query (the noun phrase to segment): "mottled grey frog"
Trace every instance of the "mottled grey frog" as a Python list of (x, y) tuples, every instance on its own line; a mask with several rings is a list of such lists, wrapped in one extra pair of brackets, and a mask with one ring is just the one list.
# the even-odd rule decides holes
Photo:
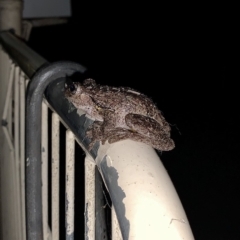
[(103, 86), (96, 84), (95, 80), (91, 79), (85, 79), (83, 83), (67, 81), (65, 85), (65, 97), (78, 109), (80, 109), (86, 113), (86, 116), (94, 120), (94, 122), (87, 131), (86, 136), (92, 140), (88, 149), (92, 148), (96, 141), (102, 141), (102, 145), (108, 140), (109, 143), (113, 143), (125, 139), (130, 139), (148, 144), (158, 150), (163, 151), (172, 150), (175, 146), (173, 141), (170, 137), (170, 127), (169, 125), (156, 106), (148, 97), (132, 89), (125, 87), (118, 87)]

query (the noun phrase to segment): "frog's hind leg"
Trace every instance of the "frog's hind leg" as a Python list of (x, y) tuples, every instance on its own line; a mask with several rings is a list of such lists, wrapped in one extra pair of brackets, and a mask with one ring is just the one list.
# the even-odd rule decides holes
[[(165, 124), (163, 126), (158, 123), (155, 119), (142, 115), (134, 114), (131, 113), (126, 115), (125, 119), (127, 126), (131, 129), (134, 134), (131, 135), (131, 139), (138, 141), (143, 142), (161, 151), (167, 151), (172, 150), (175, 146), (174, 142), (173, 141), (170, 137), (170, 128), (166, 128)], [(142, 137), (140, 138), (138, 137), (138, 133)]]
[(124, 140), (129, 139), (135, 141), (144, 143), (160, 151), (168, 151), (174, 148), (174, 146), (175, 146), (173, 141), (167, 137), (162, 137), (156, 140), (154, 140), (139, 133), (135, 132), (131, 130), (125, 129), (117, 129), (115, 130), (110, 132), (109, 134), (108, 141), (109, 143), (113, 143)]
[(157, 135), (167, 135), (168, 137), (170, 136), (170, 132), (166, 132), (166, 129), (162, 126), (155, 120), (154, 119), (143, 115), (135, 114), (134, 114), (131, 113), (126, 115), (125, 120), (128, 127), (135, 132), (137, 132), (147, 137), (154, 139), (156, 136)]
[(105, 142), (107, 139), (109, 143), (114, 143), (118, 141), (124, 140), (129, 138), (131, 134), (131, 131), (129, 129), (121, 128), (116, 128), (116, 129), (109, 131), (105, 136)]

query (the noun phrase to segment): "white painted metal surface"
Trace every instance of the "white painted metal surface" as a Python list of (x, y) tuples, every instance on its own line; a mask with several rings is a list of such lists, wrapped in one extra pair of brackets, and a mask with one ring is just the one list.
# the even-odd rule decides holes
[(0, 18), (0, 30), (6, 30), (13, 29), (17, 32), (15, 33), (20, 36), (21, 34), (21, 28), (22, 12), (22, 8), (23, 2), (19, 0), (0, 0), (0, 7), (1, 11)]
[(75, 160), (75, 156), (74, 158), (75, 152), (75, 138), (73, 133), (69, 130), (67, 130), (66, 133), (66, 198), (65, 202), (66, 210), (66, 240), (73, 240), (74, 238), (74, 186)]
[(19, 240), (22, 240), (22, 233), (21, 218), (22, 220), (21, 212), (22, 214), (21, 203), (20, 184), (21, 183), (20, 179), (20, 175), (19, 152), (20, 143), (19, 145), (19, 82), (20, 74), (19, 67), (15, 67), (14, 78), (14, 85), (13, 83), (14, 89), (13, 109), (14, 121), (13, 119), (14, 127), (14, 155), (16, 180), (16, 195), (18, 199), (16, 202), (17, 216), (16, 215), (18, 230), (19, 234), (20, 232)]
[[(4, 240), (6, 239), (17, 240), (21, 234), (17, 230), (17, 226), (15, 223), (15, 219), (16, 211), (15, 207), (16, 197), (21, 197), (16, 195), (15, 187), (16, 179), (12, 176), (15, 174), (13, 166), (14, 160), (13, 146), (9, 147), (9, 142), (12, 146), (12, 139), (6, 138), (12, 136), (7, 134), (8, 132), (6, 127), (0, 127), (0, 239)], [(12, 1), (10, 0), (0, 0), (0, 31), (11, 29), (15, 30), (16, 34), (21, 35), (21, 24), (22, 6), (23, 2), (19, 0)], [(11, 64), (7, 55), (3, 50), (0, 44), (0, 115), (2, 118), (6, 95), (7, 86), (9, 83), (9, 72)], [(5, 119), (11, 123), (12, 123), (11, 119), (12, 112), (9, 107), (9, 118)], [(10, 188), (13, 191), (9, 191)], [(21, 230), (24, 232), (24, 229)]]
[(43, 209), (42, 213), (43, 215), (43, 232), (44, 240), (48, 240), (48, 107), (43, 101), (42, 103), (42, 127), (41, 125), (42, 131), (41, 130), (42, 136), (42, 147), (41, 145), (42, 152), (42, 201)]
[(96, 162), (107, 185), (115, 208), (124, 239), (139, 240), (144, 240), (148, 239), (155, 240), (159, 239), (172, 240), (194, 240), (191, 229), (181, 203), (172, 183), (166, 171), (154, 149), (144, 144), (135, 142), (130, 140), (126, 140), (114, 144), (101, 146), (99, 152)]
[(25, 224), (25, 192), (24, 171), (25, 167), (24, 162), (24, 144), (25, 140), (24, 138), (25, 110), (24, 106), (25, 100), (25, 87), (20, 85), (23, 77), (19, 68), (10, 62), (11, 69), (5, 77), (8, 79), (7, 84), (7, 88), (1, 88), (6, 91), (1, 92), (1, 96), (5, 95), (4, 106), (1, 116), (6, 123), (2, 128), (4, 135), (1, 140), (1, 195), (3, 200), (1, 203), (2, 218), (4, 221), (3, 239), (13, 239), (22, 240), (26, 239)]
[(112, 207), (112, 212), (111, 210), (112, 216), (112, 220), (111, 224), (112, 228), (112, 239), (115, 240), (121, 240), (123, 239), (122, 236), (118, 220), (116, 214), (114, 207), (113, 205)]
[(88, 240), (94, 240), (95, 238), (95, 169), (96, 165), (91, 156), (87, 155), (86, 154), (85, 161), (85, 239)]
[(14, 151), (14, 147), (12, 141), (12, 128), (11, 124), (7, 124), (12, 122), (12, 115), (8, 113), (10, 112), (12, 113), (11, 108), (12, 110), (12, 88), (14, 76), (14, 71), (15, 67), (12, 63), (11, 66), (11, 67), (8, 84), (7, 91), (4, 108), (2, 116), (2, 119), (6, 121), (7, 125), (8, 126), (3, 126), (3, 128), (2, 128), (6, 138), (10, 151)]
[(59, 130), (60, 132), (59, 126), (60, 124), (58, 115), (54, 112), (52, 115), (52, 239), (55, 240), (59, 240), (59, 222), (60, 218), (59, 207), (59, 176), (59, 167), (60, 169), (59, 155), (60, 147), (59, 149), (60, 140), (59, 136), (60, 138)]
[(26, 220), (25, 201), (25, 88), (26, 90), (25, 82), (25, 78), (24, 73), (20, 71), (19, 91), (20, 99), (19, 97), (20, 113), (20, 181), (21, 187), (20, 185), (21, 195), (21, 203), (22, 219), (21, 223), (22, 233), (22, 239), (25, 240), (26, 238), (26, 223), (25, 225)]

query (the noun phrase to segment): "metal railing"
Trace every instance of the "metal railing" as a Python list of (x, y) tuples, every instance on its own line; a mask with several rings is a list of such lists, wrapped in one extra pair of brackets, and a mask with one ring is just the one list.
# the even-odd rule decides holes
[[(13, 164), (8, 169), (12, 174), (12, 178), (13, 182), (9, 181), (10, 183), (9, 189), (13, 189), (13, 194), (12, 198), (15, 202), (12, 207), (15, 214), (10, 217), (14, 217), (15, 225), (16, 229), (15, 230), (19, 239), (26, 239), (25, 224), (25, 164), (24, 162), (25, 156), (25, 91), (27, 82), (24, 73), (9, 59), (8, 63), (10, 67), (9, 71), (9, 78), (4, 105), (2, 117), (2, 128), (7, 145), (6, 147), (9, 152), (9, 156), (7, 159), (11, 161), (9, 165)], [(11, 193), (6, 191), (6, 193), (11, 199)], [(5, 195), (5, 194), (2, 194), (2, 198)]]
[[(61, 219), (65, 220), (65, 239), (74, 239), (75, 229), (74, 217), (77, 201), (74, 205), (74, 195), (77, 191), (74, 174), (76, 162), (75, 149), (75, 140), (86, 153), (85, 164), (85, 208), (84, 212), (85, 224), (85, 239), (108, 239), (108, 231), (111, 229), (111, 238), (115, 240), (122, 239), (185, 239), (189, 240), (193, 238), (185, 213), (169, 177), (154, 150), (145, 144), (127, 140), (112, 144), (95, 144), (92, 150), (88, 152), (89, 139), (84, 135), (92, 121), (77, 111), (64, 97), (64, 85), (66, 76), (70, 76), (76, 73), (83, 74), (86, 69), (77, 63), (63, 62), (50, 64), (9, 32), (1, 32), (0, 37), (0, 44), (7, 53), (0, 52), (0, 60), (4, 54), (4, 62), (8, 55), (12, 62), (9, 66), (16, 70), (6, 71), (5, 75), (9, 76), (9, 80), (2, 84), (1, 88), (10, 89), (4, 95), (5, 107), (3, 113), (2, 127), (4, 134), (4, 142), (8, 142), (8, 151), (5, 143), (2, 147), (6, 153), (0, 157), (5, 159), (12, 154), (15, 191), (15, 205), (17, 217), (14, 223), (16, 234), (4, 239), (26, 239), (25, 227), (27, 230), (27, 239), (52, 239), (56, 240), (62, 238)], [(62, 165), (61, 147), (65, 145), (65, 174), (63, 178), (59, 169)], [(65, 188), (65, 216), (61, 217), (61, 188)], [(111, 209), (111, 228), (106, 219), (106, 208), (109, 204)], [(24, 167), (26, 163), (26, 228), (25, 225), (25, 174)], [(62, 137), (60, 130), (61, 126), (65, 126), (64, 134), (65, 144), (61, 143)], [(103, 182), (111, 197), (112, 205), (104, 189)], [(20, 113), (15, 104), (19, 98), (24, 100), (19, 101)], [(12, 94), (12, 84), (20, 87), (14, 87), (15, 96), (11, 98)], [(30, 78), (27, 94), (27, 99), (25, 103), (26, 86)], [(66, 184), (60, 185), (62, 177)], [(25, 125), (25, 105), (26, 103), (26, 128)], [(13, 79), (11, 75), (20, 76)], [(11, 118), (14, 111), (15, 120)], [(11, 129), (13, 121), (14, 131)], [(19, 151), (17, 146), (21, 146)]]
[[(16, 182), (20, 179), (17, 163), (21, 163), (20, 171), (21, 173), (21, 194), (19, 188), (15, 185), (16, 192), (15, 196), (22, 196), (21, 203), (17, 202), (16, 212), (21, 212), (16, 220), (16, 225), (22, 224), (16, 232), (16, 239), (26, 239), (25, 210), (25, 163), (26, 165), (26, 180), (27, 224), (28, 239), (60, 239), (60, 213), (59, 198), (60, 160), (59, 152), (60, 146), (60, 133), (59, 129), (61, 120), (65, 125), (69, 123), (70, 119), (65, 119), (65, 114), (69, 111), (68, 102), (61, 96), (66, 105), (63, 112), (59, 111), (59, 94), (62, 95), (62, 85), (65, 80), (61, 79), (59, 83), (50, 85), (46, 93), (48, 99), (51, 105), (42, 99), (44, 90), (48, 83), (42, 88), (38, 86), (44, 76), (40, 73), (45, 71), (47, 77), (44, 79), (49, 79), (49, 73), (56, 75), (53, 80), (63, 77), (70, 73), (74, 72), (69, 64), (77, 68), (78, 72), (84, 72), (86, 69), (80, 65), (68, 63), (57, 63), (52, 67), (48, 62), (9, 32), (1, 32), (0, 40), (3, 48), (8, 54), (3, 53), (11, 62), (11, 71), (5, 75), (9, 79), (7, 95), (5, 101), (5, 106), (2, 118), (2, 127), (11, 152), (15, 153), (15, 163), (16, 167), (12, 174), (16, 177)], [(75, 156), (74, 152), (75, 142), (75, 137), (72, 131), (68, 130), (66, 132), (66, 197), (66, 215), (65, 219), (66, 223), (66, 239), (73, 239), (74, 231), (74, 189)], [(86, 214), (86, 239), (94, 239), (95, 235), (95, 177), (96, 165), (93, 160), (89, 156), (85, 162), (85, 199), (88, 216)], [(19, 84), (24, 85), (20, 92), (21, 98), (19, 105), (21, 108), (21, 118), (18, 120), (18, 108), (12, 104), (18, 97), (12, 99), (12, 84), (18, 85)], [(98, 209), (98, 227), (105, 228), (102, 230), (98, 229), (98, 234), (96, 239), (107, 239), (106, 234), (105, 224), (103, 220), (102, 211)], [(16, 142), (18, 138), (17, 131), (15, 130), (15, 135), (11, 135), (11, 112), (14, 111), (14, 126), (21, 124), (20, 132), (21, 130), (21, 142)], [(88, 141), (84, 137), (82, 131), (79, 141), (86, 150)], [(51, 178), (49, 182), (49, 156), (48, 149), (51, 144)], [(18, 151), (18, 146), (21, 146), (21, 159), (17, 159)], [(52, 186), (51, 199), (49, 199), (49, 185), (50, 181)], [(77, 126), (72, 127), (74, 132), (79, 132), (80, 124)], [(26, 132), (26, 147), (25, 144), (25, 116), (27, 121)], [(86, 128), (92, 122), (87, 119), (84, 124)], [(97, 195), (98, 199), (103, 199), (101, 190)], [(26, 89), (30, 78), (33, 78), (30, 82), (27, 95)], [(49, 118), (51, 121), (51, 134), (49, 134)], [(19, 74), (21, 68), (21, 82), (18, 81)], [(53, 111), (54, 108), (58, 108), (59, 115)], [(51, 213), (49, 213), (49, 202), (51, 202)], [(29, 104), (24, 102), (28, 95)], [(31, 109), (25, 113), (25, 104), (27, 109)], [(49, 143), (49, 135), (53, 136)], [(51, 215), (51, 223), (49, 223), (49, 215)], [(31, 117), (39, 122), (36, 124)], [(25, 161), (25, 147), (26, 149), (26, 164)], [(62, 75), (58, 74), (64, 69)], [(10, 116), (7, 120), (6, 113)], [(17, 92), (17, 86), (13, 89)], [(39, 71), (41, 76), (38, 79)], [(100, 181), (100, 177), (98, 174), (98, 180)], [(49, 106), (51, 109), (49, 114)], [(59, 64), (62, 65), (59, 69)]]

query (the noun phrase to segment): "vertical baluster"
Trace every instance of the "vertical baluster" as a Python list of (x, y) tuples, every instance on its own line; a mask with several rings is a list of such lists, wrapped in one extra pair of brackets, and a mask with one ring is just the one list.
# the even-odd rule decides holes
[(16, 67), (12, 62), (12, 74), (13, 74), (12, 78), (12, 82), (10, 92), (8, 105), (8, 117), (7, 115), (8, 129), (9, 134), (12, 144), (13, 144), (13, 114), (13, 92), (15, 85), (14, 87), (15, 83), (14, 81), (15, 79), (15, 73)]
[(75, 156), (75, 139), (73, 133), (69, 130), (67, 130), (66, 133), (66, 198), (65, 202), (66, 214), (66, 240), (74, 240), (74, 182), (75, 164), (74, 160)]
[(13, 223), (14, 227), (13, 228), (15, 232), (15, 236), (18, 236), (19, 229), (18, 222), (18, 208), (16, 198), (17, 200), (16, 180), (17, 182), (15, 170), (16, 172), (14, 157), (15, 159), (14, 150), (12, 131), (12, 110), (13, 90), (14, 77), (15, 69), (15, 65), (10, 60), (11, 68), (9, 78), (9, 83), (7, 91), (5, 106), (3, 114), (3, 119), (6, 119), (7, 123), (6, 129), (4, 126), (3, 130), (5, 133), (10, 150), (10, 156), (12, 157), (8, 158), (12, 161), (9, 161), (10, 171), (12, 175), (12, 184), (10, 185), (12, 188), (12, 195), (13, 199), (11, 199), (13, 208), (11, 209), (12, 211), (13, 216), (17, 216), (13, 219)]
[(112, 239), (115, 240), (121, 240), (123, 239), (121, 233), (120, 227), (118, 222), (115, 210), (113, 206), (112, 207), (111, 215), (112, 217)]
[(47, 106), (43, 101), (42, 106), (42, 200), (43, 212), (42, 210), (43, 218), (43, 232), (44, 240), (47, 240), (48, 234), (48, 108)]
[(23, 239), (22, 238), (21, 215), (21, 203), (20, 184), (20, 177), (19, 158), (19, 67), (15, 67), (14, 86), (14, 104), (13, 108), (14, 112), (14, 148), (15, 172), (15, 176), (16, 198), (17, 211), (16, 215), (18, 231), (19, 240)]
[(22, 239), (25, 240), (26, 238), (26, 222), (25, 203), (25, 79), (22, 72), (21, 71), (20, 78), (20, 97), (19, 101), (20, 107), (20, 174), (21, 178), (20, 182), (21, 186), (21, 199), (22, 217), (22, 222), (21, 220), (22, 228)]
[(90, 239), (94, 240), (95, 238), (95, 166), (96, 166), (91, 157), (87, 155), (85, 159), (85, 239)]
[(57, 114), (53, 112), (52, 117), (52, 239), (55, 240), (59, 240), (59, 221), (60, 217), (59, 210), (59, 170), (60, 165), (59, 164), (59, 153), (60, 149), (59, 147), (60, 141), (59, 143), (60, 137), (59, 130), (59, 118)]
[(7, 90), (5, 103), (3, 112), (2, 119), (6, 121), (7, 122), (2, 124), (7, 124), (4, 128), (3, 126), (3, 131), (6, 137), (10, 150), (13, 151), (14, 149), (12, 141), (12, 102), (12, 88), (14, 76), (14, 70), (15, 68), (13, 64), (11, 66), (9, 77), (8, 86)]

